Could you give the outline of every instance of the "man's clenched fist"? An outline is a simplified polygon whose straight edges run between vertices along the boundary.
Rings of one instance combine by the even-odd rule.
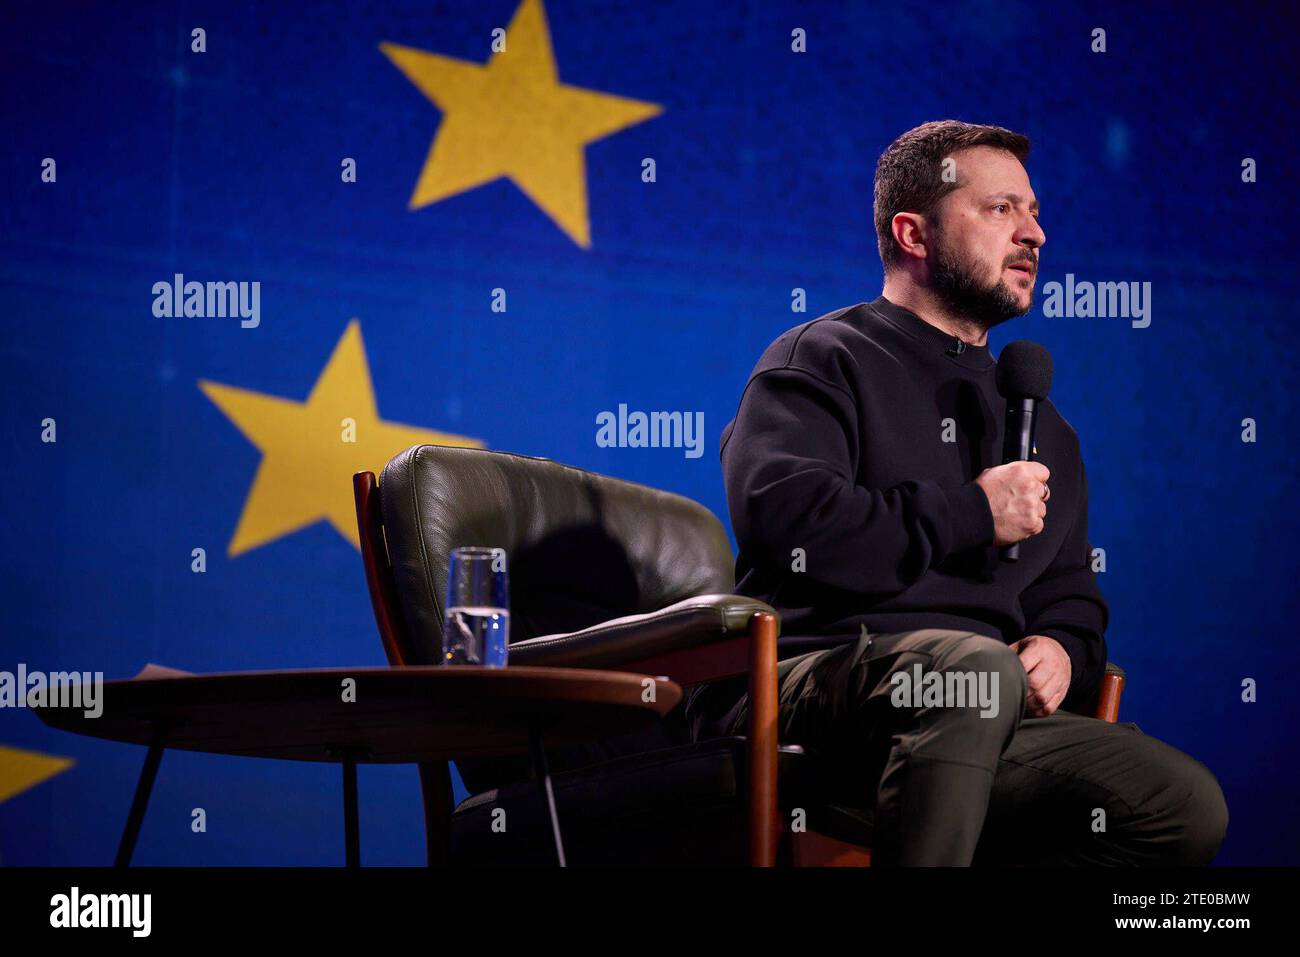
[[[1017,653],[1027,675],[1028,683],[1025,712],[1029,717],[1047,717],[1056,711],[1068,692],[1072,673],[1072,666],[1068,655],[1062,646],[1052,637],[1041,635],[1030,635],[1008,646]]]
[[[1050,490],[1046,484],[1050,476],[1048,468],[1040,462],[1017,461],[984,470],[975,480],[988,498],[995,526],[996,546],[1004,546],[1014,544],[1043,531]]]

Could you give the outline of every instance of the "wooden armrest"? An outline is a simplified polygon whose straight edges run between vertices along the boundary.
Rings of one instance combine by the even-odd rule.
[[[1126,675],[1123,669],[1112,662],[1108,662],[1096,695],[1091,712],[1093,717],[1109,723],[1117,723],[1121,697],[1126,680]]]
[[[652,613],[621,617],[572,633],[543,636],[510,644],[509,664],[567,667],[608,668],[666,675],[683,685],[747,672],[751,621],[755,614],[777,614],[763,602],[737,595],[707,595],[690,598]]]

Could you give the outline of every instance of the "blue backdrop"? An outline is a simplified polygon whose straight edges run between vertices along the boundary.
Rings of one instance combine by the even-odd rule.
[[[689,495],[727,521],[717,444],[758,354],[784,329],[881,291],[870,205],[874,160],[893,137],[925,120],[950,117],[1009,126],[1033,137],[1029,168],[1047,234],[1036,310],[995,330],[993,349],[1017,337],[1042,341],[1056,358],[1055,402],[1081,435],[1091,488],[1091,542],[1105,551],[1112,657],[1130,673],[1122,717],[1206,762],[1223,783],[1231,819],[1219,864],[1300,864],[1297,817],[1296,620],[1297,349],[1294,338],[1295,28],[1282,7],[1198,12],[1195,5],[922,4],[618,3],[593,0],[425,2],[394,4],[145,3],[7,8],[0,37],[4,139],[0,244],[4,618],[0,670],[79,670],[125,678],[150,661],[197,671],[383,664],[350,522],[349,476],[358,455],[374,467],[414,440],[457,441],[540,456]],[[338,768],[168,752],[135,855],[138,864],[341,864]],[[10,865],[110,863],[144,750],[50,731],[26,709],[0,709],[0,862]],[[363,861],[422,864],[422,816],[414,767],[361,769]],[[1040,286],[1072,273],[1078,280],[1152,283],[1150,327],[1119,318],[1044,318]],[[597,447],[597,414],[628,409],[704,412],[705,451]],[[187,280],[261,283],[258,320],[155,316],[153,285]],[[595,95],[546,100],[548,39],[559,81]],[[509,29],[497,73],[486,73],[495,28]],[[357,422],[357,443],[340,438],[344,416]],[[807,312],[792,311],[793,289],[806,290]]]

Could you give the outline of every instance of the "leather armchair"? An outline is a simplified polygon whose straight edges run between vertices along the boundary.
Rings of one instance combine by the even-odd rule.
[[[651,733],[548,755],[567,852],[575,864],[647,865],[754,864],[797,863],[869,863],[870,813],[827,805],[816,798],[816,771],[798,746],[781,747],[776,739],[778,614],[762,602],[733,594],[733,558],[724,528],[708,509],[681,496],[533,457],[486,450],[425,445],[409,448],[389,461],[379,481],[367,471],[353,477],[363,557],[377,623],[390,665],[432,664],[439,661],[449,552],[460,544],[503,547],[511,559],[511,664],[614,669],[661,675],[688,686],[746,674],[752,704],[746,736],[691,742],[679,707]],[[471,796],[453,809],[447,764],[420,765],[429,862],[464,864],[524,864],[548,861],[550,835],[522,758],[456,761]],[[796,806],[807,810],[810,833],[781,842],[781,810]],[[1122,674],[1108,675],[1096,705],[1116,721]],[[507,808],[510,837],[491,832],[490,815],[497,808]]]

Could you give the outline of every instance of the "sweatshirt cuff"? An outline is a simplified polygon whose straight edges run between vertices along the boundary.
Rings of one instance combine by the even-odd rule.
[[[973,481],[957,487],[943,490],[947,498],[953,539],[951,551],[958,552],[969,548],[990,546],[996,542],[993,517],[988,499],[982,488]]]

